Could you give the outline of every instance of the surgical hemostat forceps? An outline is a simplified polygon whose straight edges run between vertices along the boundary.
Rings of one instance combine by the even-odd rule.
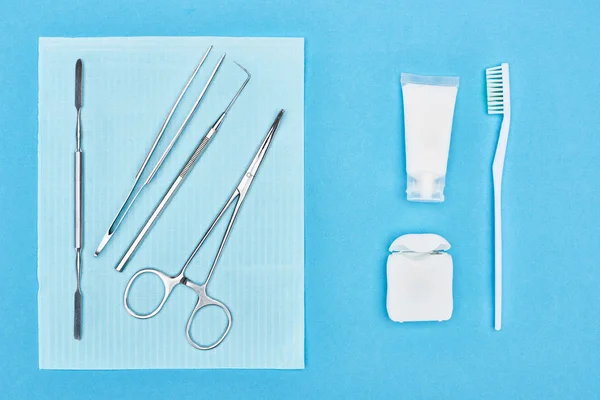
[[[185,85],[168,114],[161,127],[150,149],[142,163],[135,177],[134,182],[125,200],[97,248],[94,255],[97,256],[101,252],[118,228],[144,187],[150,183],[157,172],[196,111],[208,88],[212,82],[225,57],[225,54],[220,58],[186,118],[145,181],[141,184],[141,179],[145,170],[177,107],[213,47],[211,45],[205,53]]]
[[[250,73],[242,66],[236,63],[247,75],[245,80],[226,108],[209,129],[187,161],[158,204],[121,259],[115,268],[118,272],[122,271],[142,241],[171,199],[175,194],[188,174],[202,154],[211,140],[217,133],[227,114],[239,96],[246,86],[251,77]]]
[[[187,286],[197,293],[198,299],[186,325],[186,336],[189,343],[195,348],[201,350],[209,350],[218,346],[225,338],[229,332],[232,324],[232,317],[230,311],[226,305],[207,294],[207,288],[239,212],[255,176],[264,158],[282,118],[284,110],[281,110],[263,140],[252,162],[229,199],[215,218],[177,275],[173,276],[168,275],[156,269],[148,268],[139,271],[133,275],[126,287],[123,300],[125,308],[130,315],[140,319],[148,319],[159,313],[175,287],[180,284]],[[212,265],[204,282],[200,285],[193,282],[185,276],[185,272],[193,259],[225,213],[233,204],[233,210]],[[152,274],[158,276],[164,286],[164,296],[155,310],[148,314],[139,314],[131,308],[128,301],[129,291],[134,281],[143,274]],[[208,306],[215,306],[223,310],[227,318],[227,325],[221,337],[211,344],[207,345],[202,345],[195,341],[190,332],[193,321],[198,312]]]

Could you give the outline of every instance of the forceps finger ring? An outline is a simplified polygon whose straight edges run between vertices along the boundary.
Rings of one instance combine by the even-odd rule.
[[[186,327],[186,337],[189,343],[195,348],[199,350],[210,350],[216,347],[225,339],[229,332],[232,325],[232,316],[229,310],[225,304],[217,300],[210,297],[206,294],[206,285],[200,286],[188,281],[185,284],[193,289],[199,296],[198,301],[188,320]],[[195,341],[191,333],[191,328],[196,315],[203,309],[211,306],[215,306],[221,309],[225,314],[227,318],[227,325],[219,338],[211,344],[207,345],[203,345]]]
[[[142,319],[147,319],[156,315],[162,308],[169,297],[174,287],[181,282],[181,276],[170,276],[158,270],[151,268],[147,268],[141,270],[134,274],[128,283],[125,290],[123,300],[126,311],[135,318]],[[155,275],[160,279],[164,287],[164,292],[162,300],[154,310],[147,314],[141,314],[132,309],[129,303],[129,292],[134,282],[141,276],[148,274]]]

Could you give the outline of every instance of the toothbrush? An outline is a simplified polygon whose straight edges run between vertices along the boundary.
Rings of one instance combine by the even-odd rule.
[[[494,227],[495,249],[494,288],[494,327],[498,332],[501,328],[502,322],[502,252],[501,195],[503,171],[510,125],[511,110],[510,103],[510,95],[509,64],[503,63],[499,66],[486,69],[487,100],[488,114],[502,114],[503,118],[495,154],[492,167],[494,198]]]

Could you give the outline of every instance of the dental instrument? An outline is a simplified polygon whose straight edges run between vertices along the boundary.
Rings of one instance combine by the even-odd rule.
[[[83,199],[82,176],[82,157],[83,155],[81,145],[81,119],[82,97],[82,60],[78,59],[76,63],[75,72],[75,107],[77,112],[76,133],[75,170],[74,184],[75,190],[75,238],[76,260],[76,290],[74,296],[74,339],[81,340],[82,314],[81,268],[82,231],[83,227],[83,215],[82,211]]]
[[[236,62],[237,65],[246,73],[247,77],[239,89],[226,108],[208,130],[177,176],[169,187],[156,207],[144,225],[130,245],[115,268],[119,272],[121,272],[145,237],[168,203],[175,194],[186,177],[206,148],[211,140],[217,133],[227,114],[251,78],[251,74],[242,66]]]
[[[225,58],[224,53],[217,63],[187,116],[145,181],[141,184],[141,179],[144,172],[177,107],[213,47],[212,44],[207,50],[193,72],[183,88],[169,112],[160,129],[149,151],[143,161],[135,177],[134,182],[126,198],[101,241],[96,250],[93,256],[98,256],[117,230],[123,220],[141,192],[152,180],[163,163],[197,109]]]
[[[177,285],[182,284],[192,289],[198,297],[196,304],[190,315],[186,327],[186,336],[189,343],[195,348],[201,350],[210,350],[218,346],[225,338],[229,332],[232,324],[231,312],[225,304],[207,295],[207,288],[231,231],[240,209],[246,197],[247,193],[271,143],[285,110],[280,110],[247,170],[229,199],[217,215],[177,275],[171,276],[159,270],[151,268],[142,269],[132,276],[125,289],[123,300],[126,311],[134,317],[141,319],[148,319],[158,314]],[[208,237],[225,213],[234,203],[233,210],[211,267],[203,284],[197,284],[188,279],[185,275],[186,270]],[[148,314],[139,314],[131,308],[128,301],[130,288],[137,278],[144,274],[152,274],[159,278],[164,286],[164,295],[156,309]],[[220,308],[225,314],[227,318],[227,326],[219,339],[208,345],[203,345],[194,340],[190,332],[193,320],[199,311],[208,306],[215,306]]]
[[[497,331],[501,329],[502,321],[502,220],[501,216],[502,208],[502,194],[501,196],[503,172],[509,132],[511,115],[510,93],[509,67],[508,63],[502,63],[502,65],[486,69],[487,102],[488,112],[489,115],[499,114],[503,115],[497,147],[495,153],[492,167],[492,171],[494,195],[494,223],[495,257],[494,280],[494,327]]]

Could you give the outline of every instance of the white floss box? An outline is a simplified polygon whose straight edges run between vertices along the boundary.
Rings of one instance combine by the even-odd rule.
[[[449,242],[441,236],[434,234],[409,234],[398,237],[392,244],[388,250],[392,253],[388,256],[387,265],[387,311],[390,319],[396,322],[425,321],[443,321],[451,318],[453,307],[452,283],[453,279],[453,263],[451,255],[445,252],[451,248]]]

